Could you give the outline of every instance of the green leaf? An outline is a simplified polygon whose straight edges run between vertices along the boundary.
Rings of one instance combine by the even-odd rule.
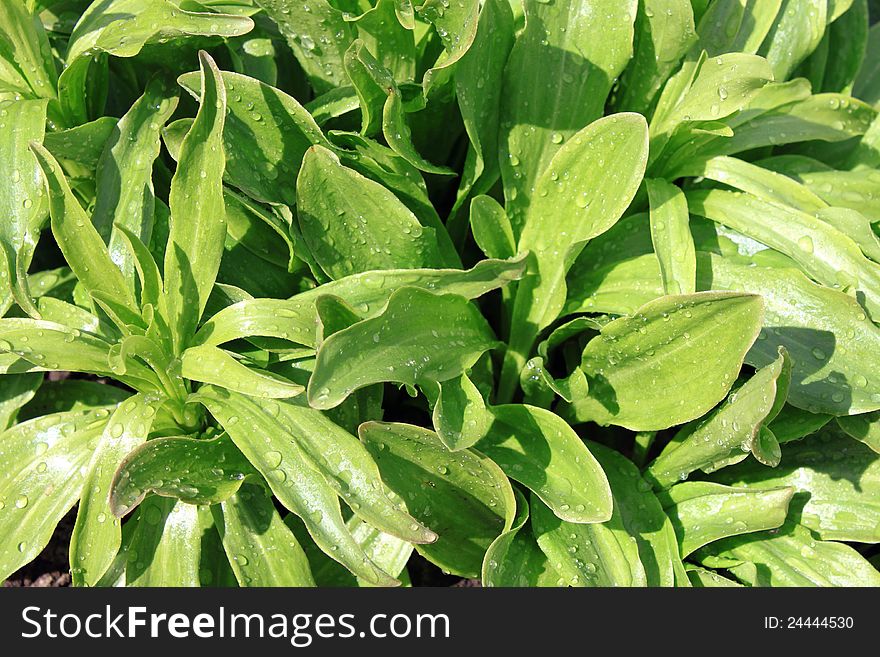
[[[762,147],[790,144],[814,140],[829,142],[841,142],[866,133],[877,115],[876,111],[868,105],[843,94],[823,94],[809,95],[809,88],[801,79],[782,85],[770,84],[756,94],[748,110],[725,121],[735,131],[732,137],[713,140],[711,147],[704,147],[700,156],[730,155]],[[790,91],[799,89],[805,93],[803,98],[792,97]],[[789,96],[773,101],[774,96],[783,91]],[[671,176],[676,175],[676,168],[670,168],[666,175]],[[683,157],[684,165],[689,164],[688,157]],[[761,107],[766,101],[771,107]]]
[[[634,313],[643,305],[664,294],[658,258],[654,252],[648,214],[634,214],[622,219],[606,233],[594,240],[583,250],[570,269],[566,282],[568,297],[562,315],[582,312],[605,312],[620,315]],[[694,234],[697,222],[692,222],[691,229]]]
[[[539,546],[546,555],[564,583],[569,586],[582,587],[615,586],[638,587],[647,585],[645,570],[641,562],[636,541],[625,528],[618,510],[604,523],[577,524],[564,521],[554,515],[534,494],[530,500],[532,528]]]
[[[312,255],[327,275],[334,279],[371,270],[442,267],[443,261],[433,229],[422,227],[415,215],[386,188],[341,165],[338,157],[325,148],[313,147],[307,151],[297,182],[297,212],[301,231]]]
[[[92,220],[93,225],[109,248],[110,258],[122,272],[126,280],[133,281],[135,266],[120,229],[127,229],[145,243],[149,243],[155,212],[155,198],[152,179],[153,162],[159,154],[161,128],[177,108],[177,97],[161,79],[154,79],[148,84],[144,93],[119,122],[109,137],[97,166],[96,187],[97,191]]]
[[[830,20],[823,39],[816,51],[802,66],[809,70],[812,84],[815,91],[838,92],[847,93],[851,91],[854,80],[865,57],[869,25],[869,15],[867,0],[860,0],[856,3],[837,3],[842,5],[851,4],[836,20]]]
[[[687,482],[676,485],[664,492],[661,499],[678,536],[682,557],[686,557],[702,546],[730,536],[778,528],[783,524],[787,516],[794,489],[789,487],[771,488],[763,490],[747,487],[735,488],[707,482]]]
[[[387,533],[415,543],[432,542],[436,537],[435,533],[416,524],[413,520],[387,491],[376,484],[381,481],[380,472],[367,451],[355,437],[337,425],[324,414],[301,403],[286,403],[279,405],[279,421],[285,426],[313,467],[326,478],[328,482],[346,502],[358,516]],[[270,402],[263,408],[269,413],[276,412]]]
[[[111,502],[111,485],[116,471],[127,454],[146,441],[158,409],[164,401],[157,395],[135,395],[120,404],[110,417],[93,451],[86,473],[75,525],[71,536],[70,561],[73,585],[78,586],[94,586],[103,576],[111,564],[121,544],[119,514],[114,514]]]
[[[147,308],[155,309],[160,307],[163,287],[162,277],[157,264],[149,249],[138,236],[123,226],[116,224],[115,229],[115,235],[123,247],[128,250],[130,260],[137,274],[140,285],[140,304],[142,309],[141,314],[145,321],[148,319]]]
[[[309,113],[318,125],[322,126],[332,119],[337,118],[360,108],[360,103],[355,89],[349,85],[335,88],[315,98],[304,105],[304,109]]]
[[[510,346],[506,354],[501,393],[501,399],[510,398],[514,373],[518,376],[539,330],[549,325],[559,314],[565,300],[565,273],[585,242],[605,232],[618,220],[632,200],[641,183],[648,155],[647,126],[643,117],[636,114],[617,114],[594,122],[566,141],[536,180],[535,195],[526,213],[518,248],[521,253],[532,251],[534,263],[518,288],[512,312]],[[596,170],[602,170],[602,176],[595,175]]]
[[[31,142],[31,149],[43,171],[49,195],[52,233],[68,264],[91,295],[98,295],[117,312],[134,312],[136,304],[121,272],[114,263],[106,246],[88,216],[74,196],[59,165],[48,151],[37,143]]]
[[[259,299],[241,301],[224,309],[205,322],[194,340],[194,344],[218,345],[238,338],[253,336],[277,337],[313,347],[317,346],[317,299],[323,296],[336,296],[366,318],[375,317],[384,311],[391,294],[404,287],[416,287],[473,299],[505,285],[521,276],[525,266],[523,258],[504,261],[488,260],[479,263],[470,270],[392,270],[352,275],[326,284],[295,296],[289,300]]]
[[[20,409],[18,420],[20,422],[59,412],[95,410],[99,408],[115,406],[131,396],[130,392],[117,387],[92,381],[73,379],[66,379],[59,381],[44,381],[30,402]]]
[[[350,150],[339,153],[345,165],[382,184],[395,194],[416,216],[422,225],[435,229],[440,249],[449,267],[461,267],[461,260],[444,224],[430,200],[427,187],[422,175],[415,166],[391,149],[355,133],[335,132],[332,135],[336,144]]]
[[[806,213],[814,214],[827,207],[826,203],[806,186],[799,184],[780,174],[735,158],[721,156],[709,160],[694,169],[693,175],[704,177],[743,191],[765,201],[788,206]]]
[[[829,0],[828,5],[827,20],[828,24],[832,24],[853,6],[856,0]]]
[[[234,391],[258,397],[269,398],[286,398],[295,396],[304,392],[304,387],[266,371],[251,368],[237,360],[228,352],[215,347],[203,345],[187,349],[181,356],[181,372],[184,377],[191,380],[223,386]]]
[[[660,502],[650,489],[650,484],[641,477],[637,466],[617,452],[597,443],[590,443],[590,447],[609,479],[614,500],[615,512],[619,513],[625,529],[637,541],[640,560],[643,565],[648,586],[671,586],[686,579],[672,523],[664,511]]]
[[[390,381],[414,386],[427,382],[442,382],[455,377],[474,364],[484,352],[495,347],[497,343],[487,322],[475,307],[463,297],[451,294],[437,295],[418,288],[406,287],[392,293],[382,313],[333,335],[322,343],[308,388],[309,403],[316,408],[325,409],[336,407],[353,392],[370,384]]]
[[[199,439],[187,437],[159,438],[134,446],[118,464],[109,487],[109,507],[114,516],[122,517],[139,505],[149,493],[177,499],[188,504],[204,505],[224,502],[238,492],[247,476],[256,474],[255,470],[225,434],[213,439]]]
[[[281,419],[266,412],[256,401],[229,391],[211,386],[203,386],[195,399],[204,404],[228,433],[237,446],[266,479],[273,493],[283,505],[302,519],[312,537],[324,553],[345,566],[352,572],[373,584],[393,585],[395,580],[372,563],[346,527],[338,502],[339,493],[315,467],[299,446],[298,442]],[[417,530],[421,527],[414,521]]]
[[[23,0],[12,0],[0,6],[0,92],[15,92],[30,98],[52,98],[55,94],[57,75],[51,53],[48,38],[38,16],[33,15]]]
[[[318,315],[318,340],[317,344],[318,349],[326,338],[339,331],[347,328],[360,321],[361,317],[347,304],[336,296],[322,296],[317,299],[315,304]]]
[[[207,586],[233,588],[237,585],[237,580],[224,549],[221,537],[219,533],[220,529],[215,521],[211,507],[201,506],[198,510],[198,516],[201,532],[200,542],[197,548],[200,552],[199,559],[199,586]],[[126,535],[132,532],[124,532],[124,546]]]
[[[371,134],[378,129],[381,114],[381,131],[389,147],[409,164],[419,170],[440,175],[453,175],[453,170],[430,163],[421,156],[413,144],[410,126],[407,117],[407,110],[415,111],[405,105],[401,90],[396,83],[390,71],[381,65],[367,49],[361,40],[356,40],[346,53],[345,59],[346,71],[356,90],[362,110],[362,133]],[[424,109],[425,100],[421,93],[411,103],[418,109]]]
[[[373,135],[381,130],[383,108],[390,89],[393,94],[396,90],[396,85],[392,73],[379,62],[370,52],[361,40],[355,40],[346,52],[343,60],[347,77],[351,82],[358,101],[361,114],[361,134],[366,135]]]
[[[853,86],[853,96],[865,101],[870,104],[875,105],[880,101],[880,59],[878,55],[880,51],[880,27],[875,23],[869,31],[866,51]]]
[[[707,12],[702,16],[698,29],[700,36],[699,47],[706,50],[713,56],[727,52],[743,51],[752,54],[756,53],[776,20],[783,0],[718,0],[710,5]]]
[[[474,238],[483,252],[490,258],[509,258],[514,256],[516,252],[516,246],[510,221],[504,209],[496,200],[489,196],[481,195],[473,198],[470,205],[470,223]]]
[[[46,133],[43,138],[43,144],[50,153],[60,161],[69,161],[74,162],[92,171],[96,169],[109,139],[116,129],[119,119],[109,116],[102,116],[96,120],[64,130]]]
[[[383,66],[389,70],[395,80],[405,81],[414,79],[416,72],[416,50],[413,26],[406,27],[397,18],[397,13],[401,3],[397,0],[378,0],[373,7],[354,19],[344,16],[356,29],[358,37]]]
[[[32,273],[28,275],[29,286],[34,298],[51,297],[63,300],[71,299],[77,282],[76,277],[68,267],[54,268]]]
[[[246,196],[234,192],[228,188],[224,188],[224,198],[226,206],[227,226],[227,249],[231,241],[267,261],[290,272],[301,270],[303,266],[299,259],[299,251],[291,234],[286,217],[282,218],[278,213],[269,211]]]
[[[510,528],[515,511],[515,500],[511,486],[501,469],[490,460],[474,451],[466,450],[450,453],[435,433],[412,425],[370,422],[360,426],[359,435],[378,465],[384,479],[392,490],[404,500],[410,513],[435,531],[439,537],[435,543],[415,546],[419,552],[442,569],[466,577],[479,576],[486,549],[497,536]]]
[[[693,238],[690,232],[687,199],[679,188],[663,180],[649,179],[646,183],[651,209],[650,219],[652,241],[659,261],[665,294],[693,294],[695,289],[696,263]]]
[[[865,444],[875,452],[880,453],[880,412],[875,412],[859,415],[837,418],[837,423],[844,432],[848,435]]]
[[[643,306],[634,315],[616,320],[606,325],[598,336],[589,342],[583,353],[581,366],[590,384],[589,396],[575,401],[564,413],[580,422],[587,421],[618,425],[637,431],[664,429],[702,416],[727,394],[735,380],[745,356],[757,337],[763,318],[762,299],[754,295],[717,293],[662,297]],[[646,385],[651,387],[652,397],[650,408],[640,403]]]
[[[779,444],[795,441],[814,433],[831,421],[832,416],[824,414],[813,414],[786,403],[780,411],[776,418],[770,423],[769,428],[776,437]]]
[[[346,524],[353,537],[372,561],[386,572],[395,574],[405,586],[408,579],[406,565],[413,550],[412,545],[378,530],[355,516],[352,516]],[[315,545],[302,522],[293,514],[288,514],[283,522],[293,531],[307,555],[316,584],[320,587],[371,587],[376,586],[362,578],[356,577],[343,566],[329,558]]]
[[[110,412],[105,407],[94,411],[56,413],[18,424],[5,432],[0,443],[0,455],[6,465],[0,473],[0,537],[0,580],[4,580],[19,568],[36,558],[48,543],[58,522],[78,500],[92,450],[90,446],[101,434]]]
[[[497,406],[490,409],[495,419],[487,435],[477,446],[479,450],[497,463],[509,477],[521,483],[531,490],[561,518],[572,523],[594,523],[607,521],[612,512],[611,490],[602,468],[574,430],[558,416],[545,409],[518,404]]]
[[[880,380],[871,364],[880,345],[880,330],[868,320],[862,307],[851,297],[838,291],[814,284],[796,270],[738,264],[715,255],[700,254],[698,261],[698,289],[729,289],[761,295],[765,306],[764,330],[745,358],[753,366],[762,367],[776,359],[778,346],[785,346],[794,365],[788,403],[810,412],[838,415],[858,414],[880,409]]]
[[[90,333],[109,342],[114,342],[120,338],[120,334],[116,327],[104,321],[93,313],[72,304],[50,297],[43,297],[38,300],[37,305],[41,315],[45,321],[63,325],[66,329],[77,329],[83,332]]]
[[[426,72],[423,81],[426,96],[430,98],[437,88],[442,89],[446,80],[455,73],[457,64],[470,49],[476,37],[481,11],[478,0],[463,0],[455,4],[444,4],[443,0],[426,0],[422,6],[418,8],[418,15],[422,20],[433,24],[445,50],[446,58],[439,58],[435,66]]]
[[[739,565],[731,567],[730,571],[741,581],[751,586],[822,586],[847,587],[880,586],[880,573],[852,547],[839,543],[814,540],[808,530],[799,525],[788,522],[780,529],[725,539],[711,545],[711,554],[721,559],[735,560]],[[703,558],[707,562],[712,558]]]
[[[166,498],[150,496],[140,506],[135,520],[136,524],[128,549],[125,578],[127,586],[142,587],[195,587],[200,585],[200,549],[201,531],[198,507]]]
[[[96,336],[52,322],[17,318],[0,319],[0,350],[11,352],[20,359],[32,363],[41,369],[75,371],[112,376],[132,387],[157,390],[159,385],[154,373],[138,362],[128,362],[124,376],[114,373],[109,363],[111,345]]]
[[[688,202],[692,212],[721,223],[789,256],[809,275],[828,286],[851,287],[863,293],[865,307],[872,313],[880,312],[880,265],[867,259],[853,240],[832,226],[809,214],[775,203],[764,202],[750,195],[718,190],[688,192]]]
[[[219,268],[226,228],[222,183],[225,164],[223,134],[226,111],[226,91],[218,67],[207,54],[202,51],[200,58],[203,94],[198,114],[183,143],[178,166],[171,184],[169,200],[171,222],[164,267],[166,320],[172,332],[175,351],[181,354],[194,333]]]
[[[828,0],[784,0],[774,24],[760,50],[761,54],[765,56],[773,69],[774,79],[781,81],[788,79],[799,63],[812,53],[822,40],[828,20]]]
[[[788,486],[794,489],[795,494],[791,504],[793,513],[799,523],[814,532],[821,539],[875,543],[880,542],[880,465],[875,452],[831,426],[815,435],[784,445],[781,463],[775,468],[767,469],[752,461],[746,461],[713,474],[711,479],[727,484],[761,490]]]
[[[259,201],[292,205],[297,201],[294,182],[305,152],[314,145],[331,146],[314,120],[296,99],[280,90],[248,76],[225,71],[221,73],[226,92],[228,116],[223,127],[223,138],[227,160],[224,174],[227,182]],[[177,82],[198,99],[202,90],[199,72],[192,72],[180,77]]]
[[[517,515],[510,529],[496,538],[489,547],[485,554],[481,576],[482,586],[487,587],[554,587],[563,583],[545,555],[538,546],[531,531],[531,527],[527,525],[529,518],[529,506],[524,496],[518,489],[514,489],[517,506]]]
[[[821,219],[843,233],[851,237],[858,245],[865,256],[876,262],[880,262],[880,237],[873,231],[871,223],[866,216],[856,210],[843,207],[835,207],[822,209],[817,215]]]
[[[674,72],[682,59],[696,39],[693,10],[690,0],[647,0],[639,3],[638,14],[635,22],[634,57],[621,78],[622,93],[616,104],[617,110],[639,112],[647,115],[663,85]]]
[[[238,40],[236,44],[227,44],[231,54],[234,68],[239,73],[248,75],[270,85],[275,85],[278,81],[278,66],[275,58],[279,56],[282,51],[281,47],[270,38],[263,38],[259,36],[254,36]],[[259,13],[259,9],[254,7],[250,10],[255,14]]]
[[[732,115],[750,104],[761,90],[773,77],[767,61],[760,57],[743,53],[727,53],[711,58],[702,57],[696,61],[686,63],[678,74],[670,79],[661,95],[650,124],[652,168],[661,168],[663,161],[660,156],[677,129],[684,138],[692,138],[693,122],[717,121]]]
[[[837,171],[830,168],[796,173],[794,177],[808,187],[828,205],[837,206],[835,210],[848,208],[870,217],[872,222],[880,215],[880,203],[876,197],[880,183],[875,171],[868,169],[849,171]]]
[[[441,442],[451,451],[456,451],[473,446],[486,435],[492,422],[492,415],[488,412],[482,394],[465,372],[458,377],[438,383],[439,390],[432,414],[433,425]]]
[[[67,120],[72,126],[89,121],[89,98],[88,79],[94,56],[106,52],[115,57],[129,58],[137,56],[145,46],[173,38],[200,37],[232,37],[245,34],[254,28],[254,22],[248,17],[217,13],[185,11],[171,0],[96,0],[81,16],[71,35],[66,58],[67,65],[59,80],[59,97]]]
[[[0,194],[0,216],[4,217],[0,225],[0,291],[4,312],[13,297],[20,306],[33,314],[34,309],[26,273],[31,263],[46,212],[44,189],[38,164],[28,147],[29,143],[41,141],[44,137],[46,118],[46,100],[19,100],[10,102],[0,101],[0,177],[4,182]],[[0,21],[5,17],[0,12]]]
[[[558,0],[552,3],[525,3],[525,28],[517,36],[505,69],[501,107],[500,161],[507,208],[516,236],[522,232],[530,202],[540,197],[540,190],[536,188],[539,177],[547,171],[555,154],[577,131],[600,117],[614,80],[620,75],[632,56],[633,30],[637,5],[635,0],[596,0],[585,14],[581,0]],[[573,175],[595,170],[593,166],[582,164],[568,170]],[[618,159],[610,153],[606,153],[609,164]],[[632,170],[632,162],[620,165]],[[560,161],[558,175],[562,175],[563,165]]]
[[[276,25],[287,42],[317,93],[322,93],[342,84],[346,78],[343,66],[343,56],[354,37],[354,28],[344,18],[343,13],[335,8],[326,0],[307,0],[301,3],[290,0],[255,0],[257,4]]]
[[[738,587],[743,586],[736,582],[713,571],[694,566],[690,566],[687,571],[688,576],[693,587],[698,588],[731,587]]]
[[[23,374],[11,374],[0,376],[0,432],[4,431],[16,423],[20,409],[33,399],[43,382],[43,376],[39,373],[25,373]]]
[[[766,454],[760,443],[760,431],[775,417],[787,397],[791,366],[786,352],[781,348],[777,359],[761,369],[728,397],[725,403],[710,415],[683,428],[651,465],[646,474],[656,486],[665,488],[680,480],[686,479],[690,473],[698,469],[711,470],[718,463],[730,458],[744,458],[751,450],[763,465],[776,466],[779,461],[779,448],[777,444],[773,454]]]
[[[486,191],[500,177],[500,165],[497,156],[503,76],[504,67],[514,42],[514,27],[510,3],[504,0],[489,0],[483,4],[473,42],[469,48],[456,63],[454,71],[456,99],[471,146],[468,151],[455,206],[460,206],[472,191],[479,193]]]
[[[225,550],[237,580],[241,586],[310,587],[315,585],[306,555],[294,535],[285,524],[274,507],[272,498],[262,486],[246,483],[242,489],[220,505],[212,507],[213,516]]]

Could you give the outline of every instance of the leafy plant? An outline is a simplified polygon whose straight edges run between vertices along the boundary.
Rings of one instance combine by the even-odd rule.
[[[0,576],[6,578],[37,556],[75,506],[69,566],[74,585],[361,586],[408,584],[412,550],[445,572],[496,586],[678,586],[879,585],[880,497],[880,144],[880,30],[870,22],[868,0],[427,0],[421,6],[401,0],[9,0],[0,6],[0,457]]]

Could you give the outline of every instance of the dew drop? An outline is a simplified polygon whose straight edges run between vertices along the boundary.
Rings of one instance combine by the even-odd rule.
[[[797,243],[799,248],[806,253],[813,253],[814,247],[813,240],[808,236],[804,236],[799,239]]]
[[[283,455],[279,452],[274,450],[266,453],[265,458],[267,466],[271,469],[275,469],[279,467],[283,460]]]

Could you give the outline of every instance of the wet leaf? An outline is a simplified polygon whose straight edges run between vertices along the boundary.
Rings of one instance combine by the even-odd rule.
[[[114,513],[114,506],[111,502],[111,486],[116,472],[126,455],[147,440],[156,413],[162,402],[157,395],[134,395],[119,405],[110,416],[96,445],[86,470],[76,521],[71,538],[70,561],[73,585],[78,586],[94,586],[106,572],[121,544],[120,513]]]
[[[782,459],[777,468],[764,468],[750,460],[715,473],[711,479],[727,484],[747,487],[752,490],[762,490],[788,486],[795,490],[791,505],[799,522],[824,540],[839,540],[872,543],[880,542],[880,505],[877,500],[877,491],[880,484],[880,467],[875,452],[832,427],[828,427],[817,434],[783,446]]]
[[[189,504],[206,505],[224,502],[239,491],[247,476],[257,473],[227,436],[223,435],[208,440],[185,437],[159,438],[140,444],[129,450],[114,472],[109,490],[109,506],[114,516],[121,517],[127,514],[143,501],[146,495],[151,494],[174,498]]]
[[[252,336],[278,337],[313,347],[317,345],[317,298],[331,295],[339,298],[367,319],[383,313],[390,295],[404,287],[413,287],[473,299],[516,280],[523,274],[524,262],[521,258],[507,261],[485,260],[468,271],[452,270],[390,270],[352,275],[320,286],[286,300],[262,299],[244,300],[227,307],[205,322],[194,340],[195,344],[219,345],[238,338]]]
[[[293,205],[296,201],[295,180],[305,153],[313,145],[330,146],[314,119],[295,99],[279,89],[247,76],[225,71],[221,73],[226,93],[227,118],[223,126],[223,139],[226,157],[225,180],[258,201]],[[196,98],[200,98],[201,84],[198,71],[180,76],[179,83]]]
[[[590,384],[589,396],[575,401],[564,413],[578,421],[591,421],[622,426],[639,431],[664,429],[702,416],[727,394],[734,382],[746,354],[758,335],[763,317],[762,298],[749,295],[721,293],[699,293],[694,295],[663,297],[644,306],[632,316],[619,319],[605,326],[600,335],[590,341],[583,353],[581,366]],[[651,408],[639,404],[646,384],[653,390]]]
[[[166,498],[151,496],[141,504],[126,555],[125,578],[126,586],[143,587],[194,587],[200,585],[199,566],[201,531],[198,507]]]
[[[474,451],[466,450],[450,453],[435,433],[415,426],[401,424],[365,423],[359,430],[360,437],[376,461],[388,485],[405,503],[410,513],[437,533],[439,537],[435,543],[417,545],[416,549],[428,559],[445,570],[466,577],[475,577],[479,575],[485,553],[490,543],[500,534],[510,528],[515,510],[513,491],[503,472],[489,459]]]
[[[290,587],[315,586],[305,553],[293,534],[275,509],[271,497],[261,485],[245,484],[242,488],[219,506],[212,507],[215,522],[227,556],[240,586],[280,586]]]
[[[110,411],[105,407],[91,411],[76,411],[51,414],[19,424],[4,432],[0,447],[3,462],[11,465],[0,472],[0,526],[3,538],[0,542],[0,578],[5,579],[22,566],[33,560],[49,542],[57,524],[79,498],[92,452],[91,444],[100,437]]]
[[[760,489],[750,487],[734,488],[707,482],[686,482],[674,486],[663,493],[661,499],[678,536],[682,557],[686,557],[699,548],[722,538],[777,528],[785,521],[794,490],[788,487]]]
[[[226,114],[226,90],[220,73],[210,56],[202,52],[200,59],[203,93],[198,115],[183,142],[178,166],[171,184],[169,206],[171,211],[170,230],[163,271],[165,279],[164,314],[171,329],[175,351],[181,353],[194,333],[219,268],[226,228],[224,219],[225,209],[222,191],[222,181],[225,165],[224,149],[222,139]]]
[[[418,288],[406,287],[392,293],[382,314],[334,334],[322,344],[308,388],[309,403],[316,408],[325,409],[336,407],[353,392],[370,384],[388,381],[415,386],[423,382],[442,382],[455,377],[474,364],[483,353],[497,345],[490,328],[476,308],[463,297],[451,294],[437,295]]]
[[[606,521],[612,514],[612,499],[608,481],[600,465],[575,432],[561,418],[550,411],[525,405],[514,404],[498,406],[491,409],[494,420],[486,437],[477,444],[477,448],[498,464],[509,477],[521,483],[531,490],[559,517],[573,523],[594,523]]]
[[[647,474],[654,484],[664,488],[679,480],[684,480],[696,469],[713,470],[728,459],[742,460],[751,451],[762,465],[774,467],[779,463],[780,449],[771,432],[766,438],[770,443],[762,442],[762,431],[777,415],[788,394],[788,386],[791,375],[791,364],[786,351],[782,348],[777,359],[761,369],[752,377],[732,392],[723,405],[704,418],[683,427],[649,468]]]
[[[484,558],[481,580],[484,587],[557,587],[561,581],[559,575],[550,564],[547,556],[542,552],[534,538],[529,523],[529,508],[527,500],[518,489],[514,489],[517,507],[517,515],[510,529],[496,538],[489,547]]]
[[[384,187],[343,166],[331,151],[314,146],[307,152],[297,181],[298,219],[303,236],[316,260],[328,276],[335,279],[372,270],[429,268],[442,266],[443,262],[433,228],[423,228],[414,214]]]

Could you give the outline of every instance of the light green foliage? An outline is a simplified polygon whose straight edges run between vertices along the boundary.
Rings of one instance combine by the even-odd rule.
[[[73,586],[403,586],[438,583],[441,572],[496,587],[620,586],[689,587],[880,585],[880,55],[876,1],[854,0],[1,0],[0,10],[0,579],[10,579],[41,554],[66,514],[76,515],[68,556]]]

